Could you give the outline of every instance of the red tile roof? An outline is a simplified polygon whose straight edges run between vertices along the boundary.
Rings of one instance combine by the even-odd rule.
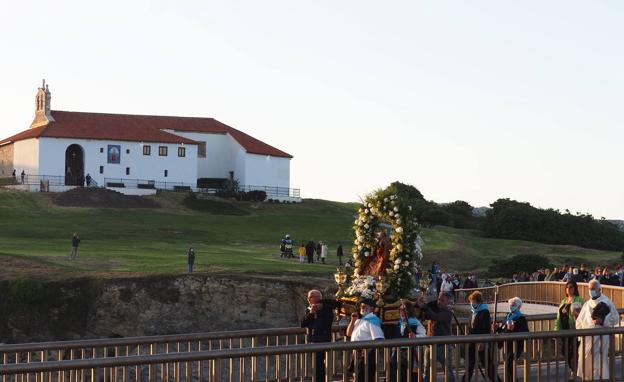
[[[248,153],[281,157],[292,158],[290,154],[284,152],[231,127],[211,118],[134,115],[93,113],[58,111],[51,111],[52,115],[55,120],[47,125],[25,131],[1,141],[0,144],[39,137],[113,140],[176,143],[197,144],[197,142],[174,134],[163,131],[164,129],[178,131],[225,134],[231,135]]]

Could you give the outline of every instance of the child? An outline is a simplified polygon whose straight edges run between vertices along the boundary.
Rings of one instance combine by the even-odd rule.
[[[306,250],[305,245],[303,242],[300,246],[298,251],[299,255],[299,261],[300,263],[304,263],[306,254]]]

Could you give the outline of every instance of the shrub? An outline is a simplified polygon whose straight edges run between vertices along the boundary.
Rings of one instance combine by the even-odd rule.
[[[516,255],[508,259],[498,261],[490,266],[487,272],[487,277],[512,277],[514,273],[524,272],[531,273],[541,268],[552,268],[553,266],[546,256],[534,254],[523,254],[519,255]]]

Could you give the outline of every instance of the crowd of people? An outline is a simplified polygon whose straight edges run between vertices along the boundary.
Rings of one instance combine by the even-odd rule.
[[[401,306],[399,323],[383,323],[375,313],[376,302],[368,298],[361,299],[359,310],[351,315],[344,335],[351,341],[362,341],[404,338],[451,336],[453,320],[457,320],[452,309],[452,292],[445,291],[443,286],[436,299],[427,303],[422,298],[413,303],[407,302]],[[595,278],[589,281],[589,294],[586,299],[580,295],[576,280],[568,280],[565,286],[566,294],[559,306],[554,330],[568,330],[617,326],[619,322],[619,315],[613,302],[603,294],[600,281]],[[587,337],[580,347],[578,337],[559,342],[561,355],[565,355],[569,373],[569,379],[600,380],[609,378],[608,357],[609,336]],[[471,344],[467,346],[467,354],[462,355],[466,362],[465,374],[461,381],[471,381],[477,367],[484,379],[491,381],[501,381],[495,360],[500,348],[504,349],[502,361],[505,380],[513,381],[514,365],[524,352],[525,340],[511,340],[506,343],[488,344]],[[530,332],[528,322],[523,312],[523,300],[519,297],[508,299],[505,319],[497,323],[479,290],[471,292],[469,298],[471,317],[466,335]],[[404,347],[393,349],[389,363],[391,381],[406,380],[408,373],[412,373],[411,380],[418,380],[420,372],[424,381],[428,381],[429,361],[434,358],[446,371],[449,381],[453,382],[457,379],[453,367],[454,345],[442,344],[436,346],[435,357],[431,357],[429,345],[424,348],[424,364],[421,370],[418,364],[417,347]],[[309,342],[314,343],[330,342],[334,311],[340,304],[333,299],[323,299],[320,290],[311,290],[308,294],[308,305],[300,326],[307,328]],[[374,350],[354,352],[348,371],[354,374],[357,368],[358,381],[374,380],[376,363]],[[315,357],[316,380],[325,380],[325,352],[318,352]]]
[[[616,265],[612,272],[607,266],[603,267],[597,266],[591,271],[586,263],[579,266],[566,265],[552,269],[541,268],[531,274],[524,272],[513,275],[511,282],[551,281],[558,281],[565,282],[569,281],[582,282],[588,282],[591,280],[598,280],[602,285],[619,286],[624,286],[624,267],[621,265]]]
[[[329,255],[329,247],[325,241],[319,241],[316,243],[311,240],[307,242],[302,242],[299,246],[295,256],[293,245],[294,247],[294,242],[288,234],[281,240],[280,247],[280,258],[293,258],[298,257],[300,263],[307,263],[311,264],[315,262],[325,264]],[[338,260],[338,265],[344,265],[342,260],[344,253],[342,243],[338,243],[336,250],[336,256]]]

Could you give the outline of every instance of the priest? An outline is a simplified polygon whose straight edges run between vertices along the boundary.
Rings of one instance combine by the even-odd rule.
[[[601,286],[598,280],[594,279],[589,282],[589,295],[590,299],[584,304],[576,320],[576,329],[603,328],[615,327],[619,322],[619,315],[616,307],[608,297],[602,294]],[[608,362],[609,342],[609,335],[602,335],[604,336],[583,337],[579,351],[577,374],[578,377],[584,380],[604,380],[609,379],[609,366]]]

